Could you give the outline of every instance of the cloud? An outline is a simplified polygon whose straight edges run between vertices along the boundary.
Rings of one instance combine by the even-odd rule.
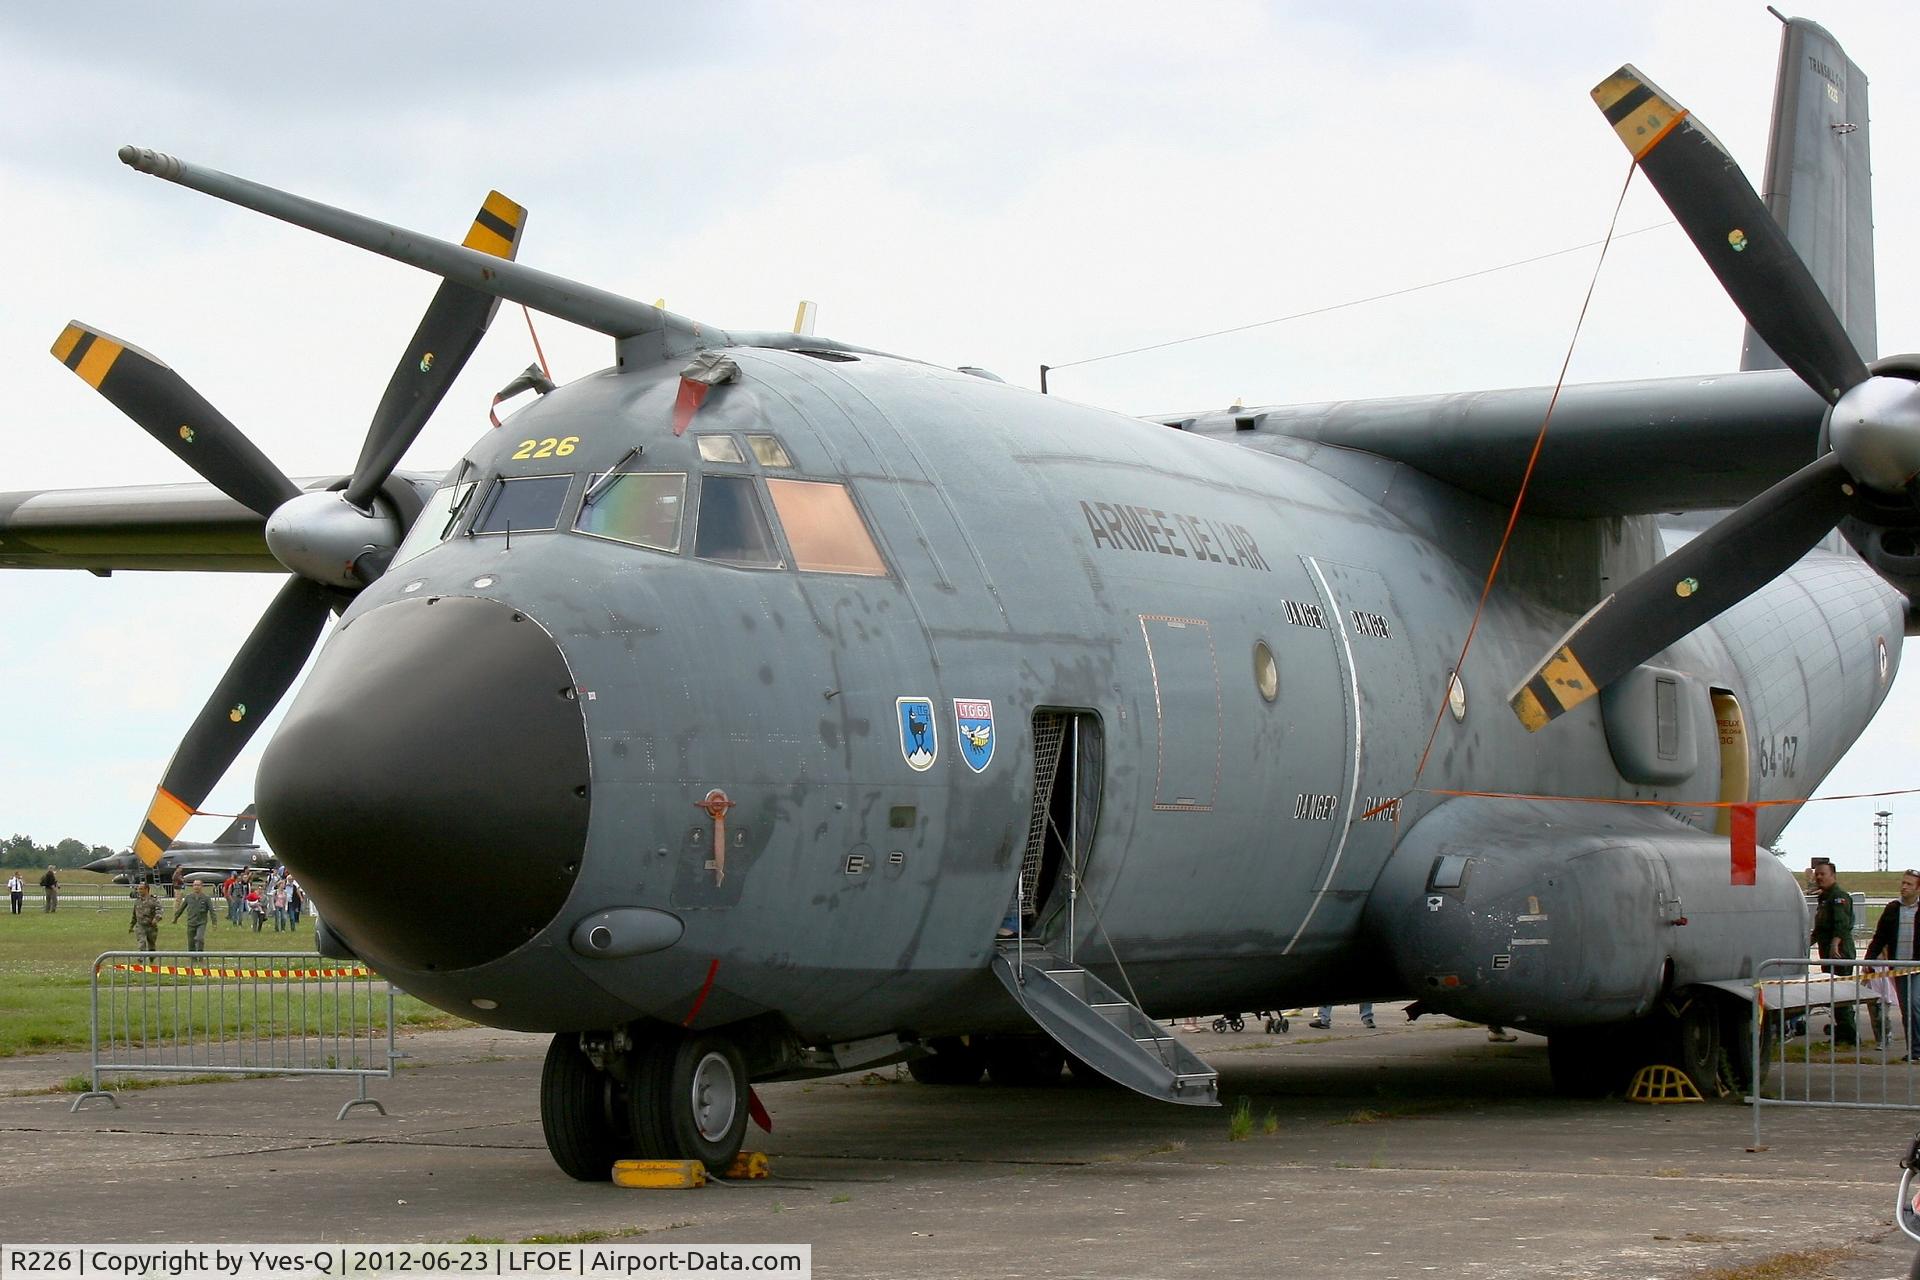
[[[96,324],[165,358],[294,474],[341,473],[435,283],[424,275],[134,173],[113,159],[119,143],[144,144],[437,235],[458,238],[484,191],[496,185],[532,208],[523,261],[731,327],[782,327],[800,296],[821,303],[823,333],[944,363],[978,363],[1031,387],[1039,367],[1326,306],[1579,245],[1604,235],[1627,167],[1585,91],[1629,59],[1686,99],[1747,166],[1761,168],[1778,26],[1754,5],[1720,0],[1642,15],[1583,4],[1166,5],[636,5],[547,11],[350,3],[297,11],[202,2],[0,9],[0,177],[9,195],[9,303],[0,313],[0,371],[7,387],[7,489],[183,479],[180,467],[44,353],[70,316]],[[276,584],[167,577],[0,574],[0,670],[34,732],[8,736],[0,800],[23,830],[120,843],[184,728]],[[1557,373],[1594,268],[1584,253],[1349,310],[1059,372],[1061,394],[1129,412],[1548,383]],[[1669,227],[1613,247],[1574,355],[1575,379],[1636,378],[1727,369],[1736,361],[1739,321],[1681,235]],[[1903,228],[1920,201],[1910,155],[1920,152],[1920,85],[1890,50],[1915,47],[1920,15],[1890,2],[1851,6],[1829,25],[1872,72],[1883,348],[1920,349],[1920,315],[1896,284],[1920,278],[1920,249]],[[444,467],[485,430],[487,399],[533,357],[524,319],[507,307],[408,461]],[[611,363],[606,339],[537,317],[541,341],[562,379]],[[1843,848],[1866,837],[1809,810],[1788,836]],[[1664,208],[1636,183],[1620,216],[1624,230],[1665,222]],[[1916,722],[1903,686],[1873,734]]]

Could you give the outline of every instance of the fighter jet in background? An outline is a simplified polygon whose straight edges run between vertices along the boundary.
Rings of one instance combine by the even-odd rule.
[[[254,805],[250,805],[210,842],[172,841],[150,868],[132,851],[118,853],[86,864],[82,870],[112,874],[115,884],[147,879],[170,885],[175,868],[184,868],[184,881],[220,881],[233,871],[270,868],[277,860],[256,841],[257,822]]]

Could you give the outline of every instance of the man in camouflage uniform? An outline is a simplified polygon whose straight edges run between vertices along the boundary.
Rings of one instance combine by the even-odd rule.
[[[157,951],[157,932],[162,909],[160,901],[152,896],[152,888],[150,882],[142,881],[137,888],[129,931],[137,934],[138,949],[147,952]]]
[[[205,893],[205,884],[197,879],[192,885],[190,893],[181,897],[172,919],[177,922],[183,913],[186,917],[187,935],[187,950],[191,952],[201,952],[205,950],[205,937],[209,919],[212,913],[212,902]]]
[[[1817,896],[1810,944],[1822,959],[1851,959],[1855,957],[1853,908],[1850,895],[1837,884],[1835,868],[1830,861],[1820,860],[1813,866],[1811,880]],[[1849,1045],[1858,1043],[1858,1030],[1853,1001],[1836,1001],[1834,1005],[1834,1040],[1837,1045]],[[1828,966],[1828,970],[1843,977],[1856,977],[1856,966]]]

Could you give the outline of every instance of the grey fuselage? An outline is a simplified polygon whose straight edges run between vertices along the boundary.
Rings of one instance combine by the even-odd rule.
[[[466,536],[472,501],[444,540],[400,563],[356,598],[281,730],[293,743],[375,659],[352,645],[360,621],[467,599],[496,601],[557,645],[585,749],[583,845],[544,875],[547,908],[475,962],[449,966],[387,943],[431,912],[442,871],[421,872],[364,808],[333,835],[344,850],[377,856],[349,876],[308,864],[318,835],[283,829],[264,767],[260,814],[269,838],[349,944],[408,990],[479,1021],[535,1031],[605,1028],[644,1018],[712,1027],[771,1016],[807,1044],[1019,1028],[1025,1018],[987,971],[1035,823],[1035,711],[1061,712],[1100,744],[1078,760],[1071,875],[1055,873],[1027,928],[1132,990],[1153,1015],[1414,995],[1470,1016],[1555,1027],[1641,1013],[1664,982],[1748,977],[1756,960],[1805,946],[1797,886],[1763,850],[1757,887],[1729,889],[1715,801],[1804,799],[1883,701],[1898,657],[1904,602],[1855,557],[1816,551],[1770,587],[1662,655],[1671,715],[1661,730],[1596,698],[1534,736],[1503,705],[1515,679],[1599,597],[1659,557],[1653,518],[1522,519],[1464,660],[1457,716],[1447,693],[1508,513],[1397,462],[1262,431],[1181,431],[905,360],[738,348],[739,381],[715,387],[682,436],[673,432],[678,366],[610,369],[544,396],[472,448],[459,477],[571,474],[559,530]],[[783,535],[777,568],[738,568],[693,555],[703,479],[723,475],[792,478],[844,483],[885,561],[886,576],[800,571]],[[615,467],[689,476],[677,553],[569,532],[590,474]],[[1724,789],[1712,689],[1738,702],[1751,775],[1744,795]],[[581,944],[583,921],[629,910],[658,934],[615,956]],[[1480,898],[1429,891],[1435,859],[1463,849],[1479,860]],[[467,874],[509,893],[522,871],[510,841],[470,853]],[[963,749],[955,703],[990,703],[992,752],[980,769]],[[927,699],[933,762],[916,769],[902,699]],[[508,830],[513,790],[468,778],[446,804],[499,805]],[[1648,809],[1486,798],[1458,793],[1653,800]],[[703,462],[699,439],[730,434],[745,462]],[[748,433],[777,437],[792,468],[757,463]],[[383,653],[377,663],[431,674],[439,653]],[[513,459],[529,442],[573,439],[568,456]],[[704,797],[725,794],[722,867]],[[1265,697],[1256,645],[1271,653],[1278,688]],[[1792,814],[1760,809],[1764,843]]]

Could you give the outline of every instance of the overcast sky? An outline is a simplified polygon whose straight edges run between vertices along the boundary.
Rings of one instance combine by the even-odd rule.
[[[11,401],[0,490],[189,479],[184,469],[46,354],[69,317],[95,325],[166,359],[293,475],[350,469],[370,411],[436,283],[428,276],[126,170],[113,153],[129,141],[457,241],[490,186],[531,207],[521,261],[728,327],[784,328],[801,297],[818,301],[822,334],[948,364],[979,364],[1026,385],[1049,365],[1362,298],[1582,245],[1605,235],[1628,161],[1586,92],[1630,60],[1701,117],[1753,175],[1762,168],[1780,28],[1762,4],[1721,0],[1641,8],[1584,3],[914,4],[327,5],[302,8],[182,2],[0,7],[0,190],[7,194],[0,376]],[[0,573],[0,831],[125,845],[176,742],[281,580],[268,576]],[[1131,412],[1546,384],[1555,378],[1595,261],[1587,251],[1392,300],[1056,373],[1055,393]],[[1572,364],[1574,381],[1705,373],[1736,367],[1739,319],[1648,187],[1636,180],[1623,211],[1615,244]],[[1920,350],[1919,224],[1920,5],[1859,0],[1815,13],[1870,75],[1882,352]],[[519,309],[507,308],[403,466],[442,469],[485,427],[487,399],[533,357]],[[1920,805],[1906,799],[1809,806],[1782,839],[1797,866],[1812,852],[1870,866],[1873,809],[1893,810],[1894,866],[1920,861]],[[1909,676],[1824,791],[1880,790],[1914,783],[1920,676]],[[563,382],[611,362],[607,339],[535,317],[552,367]],[[206,807],[232,811],[247,802],[262,733]]]

